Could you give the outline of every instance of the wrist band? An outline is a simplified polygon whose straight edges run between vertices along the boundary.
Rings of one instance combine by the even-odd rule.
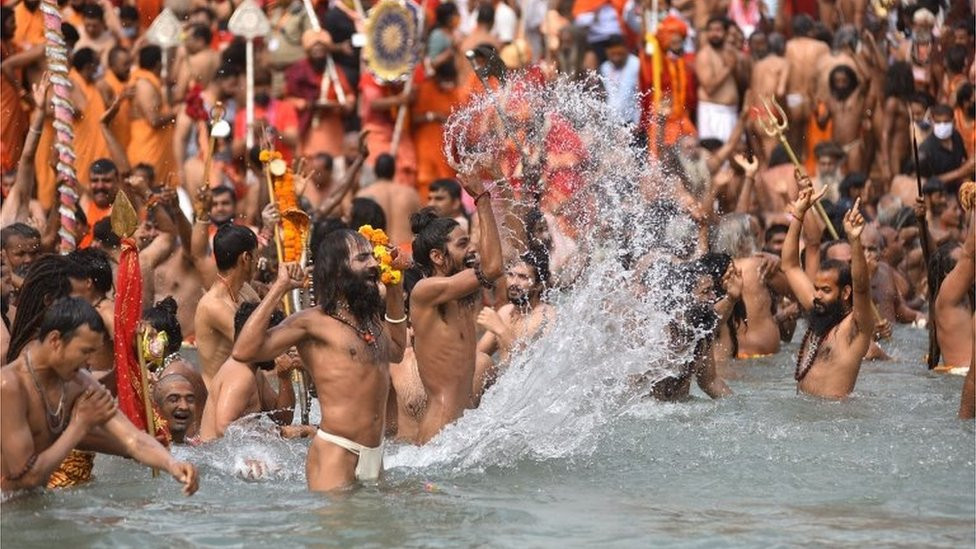
[[[406,314],[400,319],[395,320],[390,318],[387,314],[384,314],[384,317],[385,321],[391,324],[400,324],[408,320],[408,316]]]
[[[495,284],[485,276],[478,264],[474,269],[477,279],[482,287],[489,290],[494,290]]]
[[[479,200],[486,196],[490,199],[491,196],[490,191],[486,190],[474,197],[474,202],[476,206],[479,201]]]
[[[802,224],[804,222],[803,221],[802,217],[797,216],[794,212],[789,212],[789,215],[794,219]]]

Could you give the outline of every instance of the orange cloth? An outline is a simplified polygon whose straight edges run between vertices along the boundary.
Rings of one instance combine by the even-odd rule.
[[[5,171],[12,168],[18,163],[29,126],[29,117],[20,99],[20,87],[8,77],[6,71],[0,77],[0,167]],[[16,46],[4,41],[0,48],[0,59],[5,59],[16,52]]]
[[[84,96],[86,106],[80,118],[76,118],[73,126],[74,132],[74,140],[72,144],[76,155],[75,166],[81,188],[87,191],[89,180],[89,167],[95,160],[111,157],[101,129],[100,119],[107,107],[101,93],[95,84],[90,84],[76,71],[72,70],[68,75],[76,87]]]
[[[131,121],[131,133],[130,142],[126,152],[130,165],[135,165],[141,162],[151,165],[155,168],[157,181],[168,181],[169,175],[175,168],[175,161],[173,155],[173,124],[160,128],[153,128],[148,119],[133,117]],[[144,69],[134,69],[130,76],[130,82],[134,84],[139,80],[145,80],[152,84],[161,98],[162,94],[161,80],[156,74]]]
[[[14,15],[16,26],[14,37],[14,42],[20,47],[45,43],[43,15],[39,7],[33,12],[29,11],[23,2],[19,2],[14,9]]]
[[[140,26],[143,29],[148,29],[152,23],[162,10],[163,4],[162,0],[136,0],[136,6],[139,14]]]
[[[56,197],[56,175],[49,162],[54,154],[53,148],[55,137],[51,117],[47,117],[43,127],[35,157],[35,176],[38,202],[48,211],[55,203]]]
[[[85,213],[89,230],[79,244],[78,248],[86,248],[90,246],[94,239],[93,230],[95,224],[110,215],[112,210],[111,205],[105,208],[100,208],[93,202],[89,202],[85,209]]]
[[[124,99],[110,125],[112,133],[123,149],[127,149],[131,139],[131,122],[130,111],[131,99]],[[128,82],[123,82],[110,70],[106,70],[104,80],[112,90],[113,94],[117,97],[123,94],[124,90],[128,85]]]
[[[976,122],[967,120],[961,108],[954,109],[955,128],[961,135],[968,158],[972,158],[976,148]]]
[[[574,0],[572,13],[574,18],[578,17],[579,15],[596,11],[606,4],[610,4],[618,13],[622,13],[626,0]]]
[[[803,162],[805,168],[808,174],[813,174],[817,173],[817,160],[813,150],[819,142],[831,141],[833,134],[833,121],[829,120],[824,128],[820,128],[817,122],[815,112],[810,118],[807,129],[806,141],[803,148],[806,156]],[[817,111],[826,107],[822,105],[817,107]]]
[[[426,201],[429,186],[434,180],[456,176],[455,172],[448,163],[444,155],[443,122],[437,121],[427,122],[421,118],[415,124],[413,136],[417,154],[417,189],[420,194],[422,203]],[[461,91],[459,87],[444,89],[432,78],[420,84],[412,110],[420,116],[428,112],[446,116],[461,102]]]
[[[378,84],[370,75],[364,75],[360,80],[361,101],[360,106],[360,114],[362,122],[362,129],[369,131],[366,140],[366,144],[370,153],[368,162],[372,163],[378,155],[390,152],[395,122],[394,110],[383,112],[372,111],[371,104],[378,99],[398,94],[391,86]],[[408,116],[404,124],[404,130],[401,134],[399,146],[396,152],[396,167],[395,182],[414,186],[416,179],[416,151],[409,131],[410,123]]]

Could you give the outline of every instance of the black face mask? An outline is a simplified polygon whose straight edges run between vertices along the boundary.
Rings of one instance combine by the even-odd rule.
[[[819,336],[824,336],[834,327],[841,322],[846,315],[843,303],[840,298],[828,304],[814,299],[814,306],[807,315],[810,329]]]

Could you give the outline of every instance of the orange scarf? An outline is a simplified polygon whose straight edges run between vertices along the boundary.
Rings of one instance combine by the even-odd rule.
[[[675,117],[680,117],[684,115],[687,87],[685,60],[681,57],[674,59],[667,55],[664,56],[665,65],[668,71],[671,86],[672,104],[672,115]]]

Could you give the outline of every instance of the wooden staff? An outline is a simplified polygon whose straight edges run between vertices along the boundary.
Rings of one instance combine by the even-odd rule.
[[[347,100],[344,89],[342,88],[333,57],[331,53],[327,53],[326,58],[326,73],[323,77],[320,89],[320,94],[319,98],[320,102],[326,102],[329,88],[334,86],[338,101],[342,106],[346,106]],[[303,0],[303,4],[312,30],[317,33],[322,30],[313,6],[311,0]],[[321,117],[317,109],[312,108],[315,112],[313,119],[313,127],[319,127]]]
[[[927,219],[923,217],[919,222],[919,234],[927,275],[927,283],[929,296],[928,303],[928,320],[927,324],[929,339],[929,344],[927,365],[930,370],[937,366],[941,354],[941,350],[938,343],[934,313],[934,304],[936,296],[935,279],[930,259],[930,246],[927,223]],[[909,105],[908,111],[910,120],[910,130],[912,137],[913,158],[914,160],[917,191],[919,199],[923,196],[922,183],[920,174],[919,155],[919,149],[915,129],[914,116]]]

